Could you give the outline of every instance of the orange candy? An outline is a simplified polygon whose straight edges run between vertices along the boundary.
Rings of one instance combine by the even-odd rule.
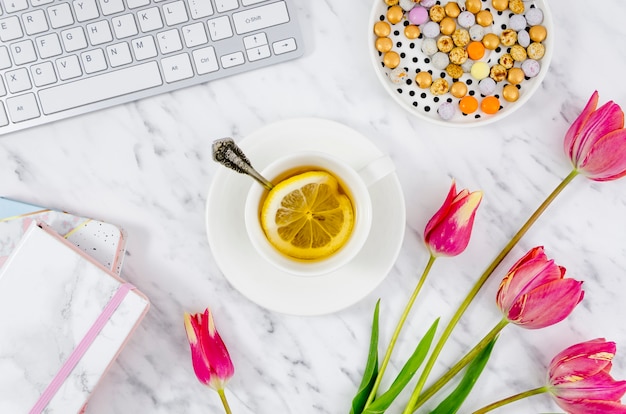
[[[476,98],[470,95],[467,95],[462,98],[459,102],[459,107],[462,113],[467,114],[469,114],[475,112],[478,108],[478,102]]]
[[[469,58],[473,60],[477,60],[481,59],[484,55],[485,51],[485,47],[482,42],[475,41],[468,43],[467,50]]]
[[[499,99],[494,96],[486,96],[482,101],[480,106],[482,111],[487,114],[494,114],[498,112],[500,107],[500,104]]]

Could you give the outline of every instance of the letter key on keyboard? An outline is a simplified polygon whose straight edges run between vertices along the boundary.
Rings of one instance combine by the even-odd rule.
[[[0,0],[0,135],[85,113],[276,64],[299,57],[303,54],[302,35],[295,17],[293,0]]]

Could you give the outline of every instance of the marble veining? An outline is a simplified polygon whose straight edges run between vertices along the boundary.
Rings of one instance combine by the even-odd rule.
[[[306,55],[298,60],[16,133],[0,138],[0,195],[122,226],[128,235],[122,275],[151,299],[151,309],[92,396],[86,414],[194,414],[223,412],[217,394],[198,383],[193,372],[182,320],[183,311],[196,312],[211,306],[218,329],[230,349],[236,372],[226,391],[235,414],[295,413],[347,413],[363,369],[369,337],[370,319],[376,300],[381,299],[381,344],[385,344],[428,258],[422,240],[424,226],[443,200],[453,178],[459,187],[485,191],[469,247],[459,258],[438,260],[406,324],[389,369],[395,371],[436,316],[446,322],[478,276],[532,212],[571,169],[562,149],[564,133],[596,89],[602,103],[611,99],[626,108],[626,93],[621,76],[626,58],[625,3],[615,0],[595,4],[553,0],[550,4],[555,26],[555,49],[551,67],[542,85],[524,107],[502,120],[483,127],[461,129],[436,126],[415,118],[397,105],[378,82],[369,59],[368,23],[372,2],[297,2],[297,12],[305,37]],[[299,317],[272,312],[255,305],[230,286],[216,264],[205,235],[205,200],[213,178],[220,167],[211,160],[211,140],[230,135],[238,140],[271,122],[300,117],[320,117],[343,123],[366,136],[395,162],[407,208],[406,233],[399,258],[377,290],[349,308],[325,316]],[[586,298],[567,320],[537,332],[506,327],[476,391],[467,399],[464,414],[504,396],[543,384],[547,364],[556,353],[572,344],[601,336],[618,343],[613,372],[618,379],[626,379],[626,330],[621,318],[626,312],[626,244],[624,210],[626,203],[626,180],[595,184],[580,176],[571,183],[498,268],[462,319],[432,375],[440,374],[501,318],[494,303],[498,282],[511,264],[532,247],[543,244],[548,255],[567,268],[567,276],[585,281]],[[506,407],[505,413],[560,412],[548,396],[542,395]],[[16,365],[1,370],[0,379],[19,371]],[[398,413],[408,395],[388,412]]]

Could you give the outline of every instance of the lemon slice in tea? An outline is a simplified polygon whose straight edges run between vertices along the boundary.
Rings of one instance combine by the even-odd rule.
[[[261,225],[270,243],[279,251],[288,256],[304,260],[317,260],[325,258],[340,249],[349,239],[354,223],[354,214],[351,202],[347,195],[341,192],[336,178],[324,171],[310,171],[289,178],[279,183],[270,191],[261,208]]]

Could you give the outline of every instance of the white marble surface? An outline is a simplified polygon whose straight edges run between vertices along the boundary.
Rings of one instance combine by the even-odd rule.
[[[626,4],[618,0],[605,1],[591,14],[590,3],[551,0],[556,28],[553,64],[542,86],[526,106],[502,121],[483,127],[461,130],[429,125],[401,110],[379,85],[369,61],[367,38],[371,1],[298,1],[298,12],[306,42],[307,55],[292,62],[40,127],[0,138],[0,195],[118,224],[128,230],[128,249],[122,274],[150,297],[153,307],[91,399],[87,413],[221,413],[217,394],[201,386],[194,377],[182,320],[183,312],[212,307],[218,327],[231,352],[236,371],[227,391],[234,413],[347,413],[365,362],[371,313],[377,299],[381,297],[381,342],[386,345],[396,320],[428,257],[421,241],[424,225],[443,200],[453,177],[461,187],[485,191],[469,247],[459,258],[438,260],[410,317],[389,370],[394,372],[434,316],[446,321],[477,277],[526,218],[571,169],[562,149],[563,136],[594,90],[599,90],[601,103],[611,99],[626,107],[626,91],[622,74],[626,57],[624,19]],[[205,235],[205,199],[213,176],[220,167],[211,161],[210,142],[227,134],[239,139],[272,121],[311,116],[339,121],[367,136],[395,161],[407,204],[406,236],[398,262],[376,291],[352,307],[328,316],[298,317],[269,312],[250,302],[230,286],[216,265]],[[544,244],[548,255],[567,268],[569,277],[585,280],[586,299],[565,322],[537,332],[506,327],[477,392],[471,396],[463,413],[515,392],[542,384],[546,365],[557,352],[574,343],[602,336],[619,343],[613,374],[626,379],[626,334],[621,315],[626,314],[626,242],[625,231],[626,179],[608,183],[594,183],[579,177],[565,190],[497,271],[459,326],[434,371],[440,372],[500,318],[493,299],[503,271],[531,247]],[[502,412],[514,413],[559,411],[545,394],[513,405]]]

